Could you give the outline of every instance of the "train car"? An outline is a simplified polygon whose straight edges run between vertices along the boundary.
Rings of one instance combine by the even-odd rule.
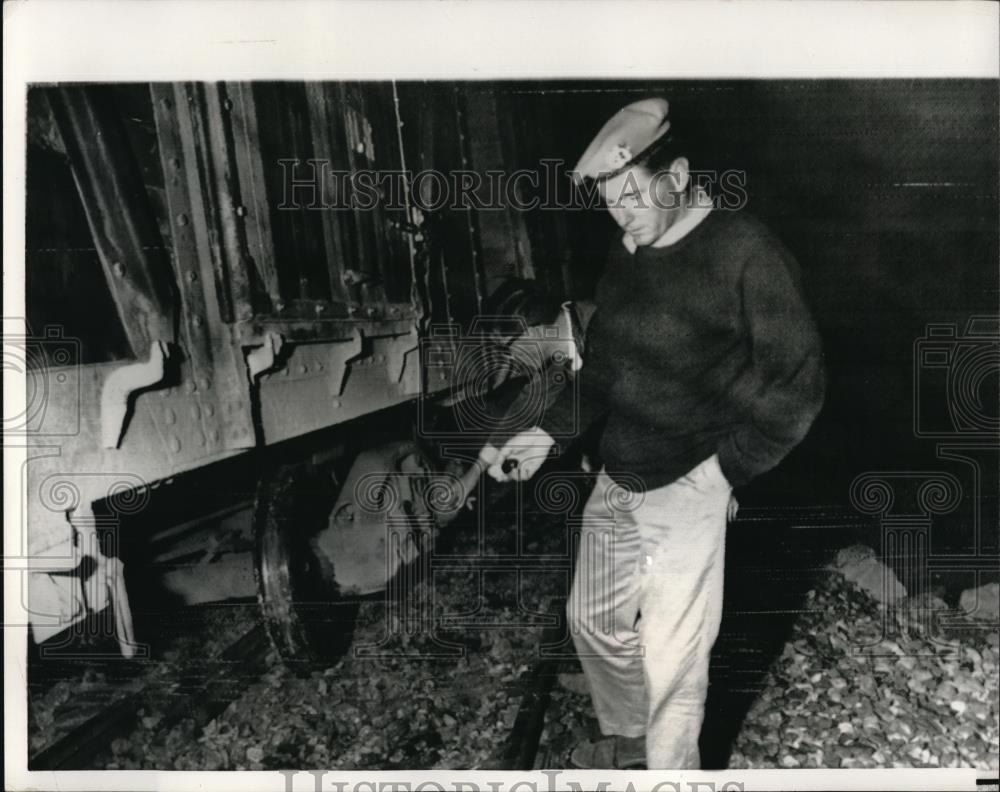
[[[28,403],[19,428],[30,448],[26,467],[28,572],[25,597],[33,640],[44,648],[66,645],[75,625],[102,613],[125,657],[140,653],[129,594],[143,570],[126,569],[120,551],[125,526],[141,533],[159,513],[154,542],[183,536],[192,514],[224,526],[233,504],[189,503],[185,522],[163,523],[177,477],[216,469],[220,462],[252,456],[259,476],[254,552],[202,554],[214,564],[172,571],[168,582],[183,601],[196,602],[257,593],[275,644],[291,659],[312,648],[293,605],[298,599],[377,591],[420,552],[413,525],[447,519],[474,484],[474,475],[461,476],[481,439],[467,426],[453,432],[456,407],[491,391],[504,376],[481,364],[483,320],[497,285],[520,277],[561,298],[572,293],[565,257],[537,254],[543,241],[566,235],[559,213],[521,212],[489,205],[480,175],[530,157],[496,91],[469,84],[261,82],[33,86],[28,93],[26,322],[17,341],[29,379]],[[289,524],[288,508],[318,515],[315,533]],[[397,498],[393,508],[356,502],[368,491]],[[320,583],[301,565],[304,546],[314,564],[320,546]],[[484,200],[440,201],[456,187]],[[540,102],[538,118],[517,120],[538,128],[548,123]],[[402,514],[402,532],[390,528]]]

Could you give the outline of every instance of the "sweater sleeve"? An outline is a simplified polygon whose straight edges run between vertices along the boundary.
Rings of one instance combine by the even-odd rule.
[[[574,375],[566,365],[548,365],[530,379],[497,422],[489,440],[491,444],[498,448],[519,432],[538,425],[557,440],[570,439],[583,432],[603,411],[603,405],[582,391],[580,377]]]
[[[589,377],[583,375],[572,379],[559,393],[557,397],[545,411],[539,426],[556,440],[574,438],[580,435],[609,409],[598,391],[593,387]],[[580,373],[586,371],[586,362]]]
[[[584,375],[593,373],[593,364],[589,369],[586,365],[574,374],[567,365],[552,364],[535,374],[513,401],[497,424],[497,428],[491,435],[489,442],[498,448],[518,432],[539,426],[557,440],[570,439],[582,433],[608,410],[592,381],[593,377]],[[597,307],[590,301],[575,301],[574,306],[580,325],[581,336],[578,340],[578,347],[587,361],[584,339]]]
[[[721,468],[732,486],[739,486],[774,467],[804,438],[823,403],[825,382],[822,347],[817,329],[805,303],[797,278],[797,265],[789,255],[763,247],[750,256],[742,275],[743,314],[751,349],[751,363],[736,380],[729,393],[732,400],[744,419],[720,444],[718,451]]]

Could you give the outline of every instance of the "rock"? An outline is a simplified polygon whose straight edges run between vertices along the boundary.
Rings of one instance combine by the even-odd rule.
[[[846,567],[852,566],[865,561],[876,558],[876,554],[874,550],[866,545],[857,544],[842,549],[838,552],[833,565],[835,569],[842,571]]]
[[[1000,583],[991,583],[980,587],[968,589],[962,592],[959,601],[960,609],[977,620],[992,623],[1000,622]]]
[[[583,673],[559,673],[557,679],[560,686],[564,689],[575,694],[589,696],[590,692],[589,685]]]
[[[893,571],[872,555],[847,563],[839,568],[840,573],[849,581],[855,584],[869,595],[872,599],[881,604],[893,604],[903,599],[907,594],[906,590]]]

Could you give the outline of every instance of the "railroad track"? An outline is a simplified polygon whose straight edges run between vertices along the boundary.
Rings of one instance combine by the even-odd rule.
[[[154,710],[161,716],[154,726],[157,733],[165,733],[180,722],[189,718],[199,730],[220,714],[263,674],[265,658],[271,647],[264,625],[260,622],[210,660],[193,661],[186,669],[183,663],[174,676],[178,681],[165,708]],[[515,686],[520,697],[513,725],[492,756],[489,764],[498,770],[532,770],[538,755],[553,686],[561,668],[561,657],[539,652],[530,669]],[[140,710],[149,704],[148,690],[144,687],[109,706],[30,758],[28,767],[39,770],[69,769],[93,766],[95,757],[108,753],[114,739],[128,737],[137,724]],[[539,640],[541,645],[553,646],[562,639],[557,628],[543,630]],[[757,558],[747,557],[741,560],[747,571],[756,565]],[[562,611],[558,603],[553,603],[557,611]]]
[[[165,710],[157,725],[158,730],[165,731],[184,719],[192,719],[199,728],[214,718],[242,693],[245,680],[263,672],[270,645],[263,626],[258,623],[206,664],[209,672],[196,674],[190,670],[180,676],[185,692]],[[87,767],[94,757],[109,750],[113,739],[126,736],[136,727],[140,711],[146,704],[149,691],[144,688],[114,703],[78,726],[66,735],[29,758],[28,767],[32,770],[63,770]]]
[[[257,681],[266,669],[266,657],[272,647],[262,624],[257,624],[215,657],[182,670],[177,676],[177,692],[156,723],[157,733],[165,733],[182,721],[190,721],[199,731],[241,696],[249,684]],[[141,711],[149,706],[150,692],[147,686],[111,704],[29,758],[29,770],[69,770],[93,767],[95,757],[110,754],[113,740],[128,737],[138,727]],[[558,657],[539,656],[525,679],[515,722],[495,758],[497,769],[511,770],[532,769],[538,751],[551,691],[559,666]],[[547,630],[540,638],[542,644],[551,644],[559,635]]]

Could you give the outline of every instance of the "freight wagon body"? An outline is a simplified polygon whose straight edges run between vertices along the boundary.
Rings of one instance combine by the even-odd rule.
[[[534,278],[557,295],[567,294],[563,260],[532,255],[540,236],[555,240],[564,232],[558,214],[487,207],[483,185],[468,175],[508,169],[524,156],[497,93],[484,86],[401,83],[160,83],[156,84],[35,86],[29,91],[27,158],[27,322],[16,330],[28,380],[27,408],[20,423],[29,457],[22,474],[27,498],[25,601],[35,642],[50,641],[91,613],[111,612],[121,650],[130,655],[136,647],[122,562],[105,538],[121,521],[147,509],[152,489],[171,486],[172,477],[236,456],[259,453],[398,409],[417,420],[467,395],[470,380],[455,369],[496,285],[511,276]],[[414,445],[410,457],[393,452],[371,464],[426,471],[428,461]],[[352,457],[367,450],[363,439],[350,445]],[[279,544],[257,552],[286,553]],[[328,443],[327,454],[345,453]],[[350,578],[349,558],[340,573]]]

